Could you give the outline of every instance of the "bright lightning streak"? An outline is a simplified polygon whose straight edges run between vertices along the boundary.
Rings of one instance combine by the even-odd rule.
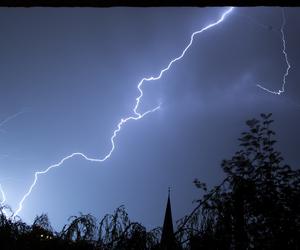
[[[0,190],[2,198],[1,202],[0,203],[0,208],[2,213],[7,217],[8,217],[8,214],[6,210],[7,208],[5,205],[6,200],[6,196],[1,184],[0,185]]]
[[[14,114],[9,116],[0,122],[0,128],[10,121],[11,120],[15,118],[24,113],[25,113],[25,111],[22,111],[18,112]],[[1,184],[0,185],[0,191],[2,198],[1,203],[0,201],[0,206],[2,209],[5,204],[6,200],[6,196]],[[7,155],[2,155],[1,157],[0,155],[0,159],[3,159],[7,157]],[[1,129],[0,129],[1,132],[6,131]],[[7,215],[4,210],[3,210],[5,215]]]
[[[257,86],[267,92],[275,95],[279,95],[285,92],[286,78],[288,76],[291,66],[289,62],[288,57],[286,50],[286,42],[285,38],[284,29],[286,22],[285,14],[284,13],[284,9],[282,9],[282,15],[283,21],[281,27],[282,42],[283,48],[282,53],[284,54],[285,60],[287,66],[286,71],[283,77],[282,84],[282,86],[280,90],[276,91],[268,90],[270,89],[266,88],[259,84],[257,84]]]
[[[120,131],[122,127],[122,125],[131,120],[138,120],[142,118],[146,115],[150,113],[154,112],[160,108],[160,106],[158,106],[153,109],[145,112],[141,114],[136,112],[137,116],[131,116],[126,118],[122,118],[118,124],[116,129],[115,129],[111,138],[111,145],[112,145],[111,149],[108,154],[104,157],[99,159],[87,157],[85,154],[78,152],[73,153],[65,157],[59,162],[50,166],[44,170],[35,172],[34,177],[35,175],[34,180],[30,187],[28,191],[23,197],[19,203],[19,206],[13,216],[15,216],[22,210],[23,206],[23,204],[26,199],[31,193],[38,180],[38,176],[41,175],[45,174],[52,169],[60,166],[67,160],[74,157],[75,156],[80,156],[84,158],[85,160],[93,162],[102,162],[108,159],[111,155],[115,148],[115,143],[114,141],[117,135]]]
[[[73,153],[65,157],[59,162],[50,166],[44,170],[35,172],[34,176],[34,180],[29,189],[25,194],[19,203],[19,207],[15,212],[13,216],[15,216],[23,209],[23,204],[26,199],[31,193],[37,182],[39,175],[45,174],[52,169],[60,166],[67,160],[76,156],[80,156],[88,161],[97,162],[103,162],[109,158],[113,152],[115,148],[115,139],[122,128],[122,126],[131,120],[138,120],[142,118],[146,115],[150,113],[154,112],[160,108],[160,105],[154,108],[143,113],[140,113],[138,110],[143,94],[142,87],[143,83],[153,81],[159,80],[163,75],[167,71],[171,68],[172,64],[182,59],[192,44],[196,35],[201,33],[223,22],[226,17],[234,8],[230,7],[225,11],[217,21],[206,26],[200,30],[193,32],[190,38],[190,41],[179,56],[170,61],[166,68],[162,69],[157,76],[152,76],[148,78],[144,78],[138,83],[137,88],[139,92],[138,97],[134,100],[136,100],[135,105],[133,109],[134,116],[127,117],[121,119],[117,126],[117,129],[115,129],[112,136],[110,140],[111,142],[111,149],[105,157],[99,159],[87,157],[85,154],[79,152]]]
[[[1,184],[0,185],[0,190],[2,198],[0,205],[1,207],[5,204],[6,198],[6,196]]]
[[[0,123],[0,128],[8,122],[13,119],[24,113],[25,113],[25,111],[21,111],[19,112],[18,112],[6,118],[2,121]]]
[[[190,38],[190,41],[181,54],[181,55],[170,61],[170,62],[167,67],[161,70],[159,75],[156,77],[143,78],[139,83],[137,87],[140,93],[140,94],[136,99],[136,104],[133,111],[134,111],[135,114],[138,114],[137,110],[140,103],[140,100],[143,95],[143,93],[141,89],[141,87],[145,80],[146,81],[154,81],[160,79],[164,73],[165,72],[169,70],[173,63],[183,58],[187,51],[190,47],[192,44],[196,35],[205,31],[219,24],[219,23],[223,22],[226,17],[234,8],[235,7],[231,7],[226,11],[224,12],[219,20],[206,26],[200,30],[193,33],[192,34]]]

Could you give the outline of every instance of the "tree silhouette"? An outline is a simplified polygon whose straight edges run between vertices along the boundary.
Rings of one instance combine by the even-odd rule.
[[[213,188],[198,201],[198,205],[192,213],[181,220],[177,236],[191,249],[198,249],[202,247],[206,249],[299,249],[300,221],[300,171],[291,169],[288,165],[283,164],[283,159],[281,155],[275,148],[276,142],[273,138],[276,133],[269,128],[273,122],[271,114],[261,114],[261,120],[253,119],[246,122],[249,130],[243,133],[239,139],[240,143],[240,148],[230,160],[223,160],[221,165],[226,177],[221,184]],[[197,188],[206,189],[205,185],[196,179],[194,183]]]
[[[157,248],[160,234],[160,231],[157,227],[149,232],[146,231],[146,228],[139,223],[135,222],[131,222],[126,211],[125,210],[124,206],[119,206],[116,210],[114,214],[107,214],[100,222],[99,226],[99,230],[98,245],[101,247],[107,247],[103,249],[138,249],[142,250],[145,249],[153,249]]]

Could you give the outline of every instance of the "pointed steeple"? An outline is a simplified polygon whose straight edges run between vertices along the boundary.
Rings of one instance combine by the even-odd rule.
[[[170,194],[170,189],[169,187],[168,193],[168,197],[167,204],[165,212],[165,215],[163,227],[161,241],[160,245],[162,250],[171,250],[176,249],[176,242],[173,229],[172,213],[171,209]]]

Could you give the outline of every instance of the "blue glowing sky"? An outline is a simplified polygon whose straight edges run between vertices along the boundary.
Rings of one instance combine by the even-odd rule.
[[[137,121],[130,121],[122,129],[116,140],[116,148],[109,160],[102,163],[91,163],[77,156],[40,178],[20,213],[21,218],[30,223],[37,214],[47,213],[55,228],[60,228],[66,223],[69,216],[83,212],[102,217],[124,203],[132,220],[140,221],[148,227],[161,226],[168,187],[172,188],[172,201],[174,220],[178,219],[193,209],[192,201],[200,195],[191,182],[197,177],[211,185],[217,184],[222,178],[220,163],[222,159],[231,157],[237,148],[239,135],[245,128],[244,121],[266,111],[274,114],[278,146],[288,164],[295,168],[299,167],[300,129],[300,95],[299,78],[300,52],[299,48],[300,8],[285,8],[286,23],[285,30],[288,56],[292,67],[287,78],[286,92],[279,96],[270,94],[256,87],[258,83],[275,90],[280,89],[286,65],[282,51],[280,28],[282,21],[281,8],[236,8],[223,23],[198,36],[183,59],[175,64],[160,80],[143,85],[144,95],[140,108],[141,113],[161,103],[161,109]],[[0,122],[17,113],[22,112],[0,126],[0,182],[7,196],[7,203],[16,211],[19,202],[33,181],[35,171],[44,169],[73,152],[82,152],[91,157],[104,157],[111,148],[110,138],[120,118],[130,116],[138,93],[136,86],[142,78],[156,75],[175,57],[179,55],[187,44],[192,33],[217,20],[225,8],[119,8],[106,9],[88,8],[20,8],[14,9],[0,8]]]

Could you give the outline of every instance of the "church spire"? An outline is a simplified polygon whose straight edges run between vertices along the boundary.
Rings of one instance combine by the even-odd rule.
[[[173,226],[172,215],[170,197],[170,187],[168,190],[168,195],[167,206],[166,206],[164,222],[163,227],[161,241],[161,249],[166,250],[176,249],[176,243],[174,235]]]

